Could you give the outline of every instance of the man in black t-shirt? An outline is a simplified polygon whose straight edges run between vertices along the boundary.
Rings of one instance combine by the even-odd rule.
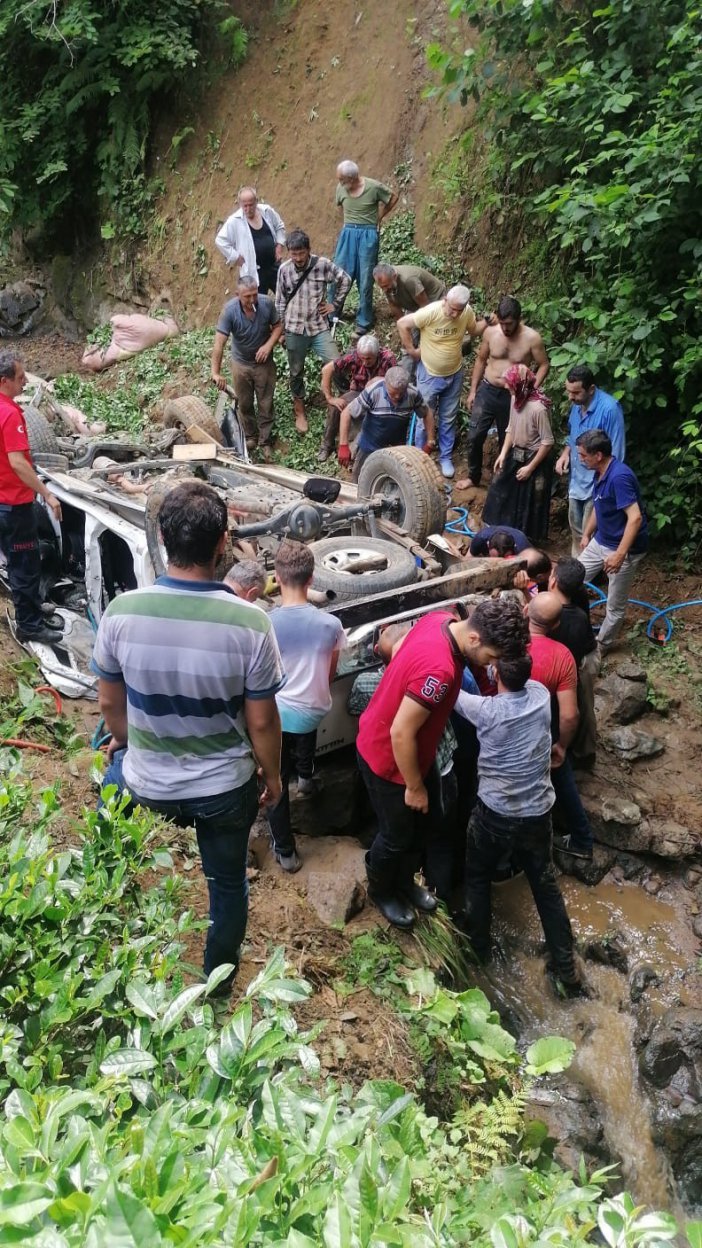
[[[591,766],[595,759],[597,740],[597,729],[594,710],[594,683],[599,670],[596,642],[589,615],[589,599],[584,585],[585,571],[582,564],[576,558],[566,557],[558,560],[553,568],[548,587],[562,602],[561,621],[552,636],[568,648],[576,661],[578,672],[577,696],[580,721],[571,748],[574,761],[582,766]]]

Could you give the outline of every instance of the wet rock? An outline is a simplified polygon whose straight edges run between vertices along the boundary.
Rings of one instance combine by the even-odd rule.
[[[673,820],[651,819],[648,822],[649,844],[650,852],[665,858],[681,859],[699,854],[701,845],[699,832],[694,832]]]
[[[360,879],[344,877],[324,871],[309,871],[307,883],[307,898],[321,920],[331,926],[344,924],[361,911],[365,905],[366,893],[364,886]]]
[[[641,821],[642,816],[640,808],[636,803],[614,796],[609,796],[602,799],[601,806],[602,817],[606,822],[619,824],[627,826],[637,826]]]
[[[692,924],[692,929],[696,937],[702,940],[702,915],[698,915],[694,920]]]
[[[603,735],[603,744],[626,761],[635,761],[642,758],[654,757],[662,753],[665,748],[664,743],[651,734],[625,726],[620,726]]]
[[[656,1027],[639,1060],[641,1073],[654,1087],[662,1088],[668,1085],[681,1067],[685,1067],[698,1093],[702,1090],[702,1008],[688,1007],[675,1007],[666,1012]]]
[[[698,1215],[702,1207],[702,1141],[698,1140],[693,1142],[683,1150],[674,1167],[674,1172],[680,1194],[686,1207],[694,1214]]]
[[[645,684],[647,679],[645,669],[636,659],[630,658],[619,664],[616,669],[616,675],[621,678],[627,680]]]
[[[624,938],[620,932],[616,932],[599,939],[588,943],[584,950],[584,957],[601,965],[610,966],[624,974],[628,973],[628,952]]]
[[[30,329],[40,307],[43,293],[27,282],[19,281],[0,289],[0,337],[11,335],[22,335]]]
[[[612,1160],[606,1144],[600,1115],[590,1095],[583,1087],[563,1077],[558,1077],[557,1086],[552,1087],[540,1086],[532,1090],[526,1109],[526,1120],[537,1120],[545,1124],[551,1137],[558,1141],[555,1150],[556,1157],[562,1165],[577,1172],[581,1156],[585,1157],[588,1168],[608,1163]]]
[[[592,885],[599,883],[611,868],[615,860],[615,855],[610,848],[596,844],[593,849],[593,859],[589,861],[575,858],[554,848],[554,860],[561,871],[580,880],[585,884]]]
[[[651,874],[644,880],[643,885],[644,890],[650,895],[656,896],[661,890],[663,886],[663,881],[659,875]]]
[[[600,681],[597,692],[599,697],[605,699],[605,707],[611,720],[621,724],[628,724],[642,715],[647,710],[647,698],[646,685],[638,679],[624,679],[617,673]]]
[[[630,979],[630,998],[633,1003],[639,1002],[648,987],[652,985],[657,985],[660,981],[658,973],[651,964],[646,963],[640,965],[634,969]]]
[[[613,874],[628,881],[635,880],[641,877],[644,873],[646,869],[645,865],[640,858],[632,854],[621,852],[616,855],[616,861],[617,865]]]
[[[685,872],[684,883],[687,889],[695,889],[702,878],[702,867],[691,867]]]

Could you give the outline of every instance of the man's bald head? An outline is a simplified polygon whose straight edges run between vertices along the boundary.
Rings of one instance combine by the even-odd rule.
[[[554,592],[544,592],[534,596],[529,603],[528,612],[530,631],[539,634],[546,634],[551,632],[558,626],[561,617],[562,607],[561,601]]]

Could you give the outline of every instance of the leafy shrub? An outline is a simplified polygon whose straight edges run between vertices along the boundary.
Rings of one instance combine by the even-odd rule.
[[[629,459],[640,476],[656,530],[693,552],[702,543],[702,418],[701,382],[702,184],[698,154],[702,137],[702,100],[697,77],[702,38],[698,6],[690,0],[643,0],[634,6],[623,0],[604,7],[500,0],[450,0],[450,14],[467,19],[477,30],[476,45],[458,53],[433,44],[428,55],[449,98],[477,103],[477,122],[470,134],[481,136],[482,158],[474,166],[484,185],[471,188],[474,199],[489,213],[493,235],[524,229],[541,233],[539,264],[547,273],[556,258],[560,271],[545,290],[537,270],[529,280],[541,294],[536,322],[560,343],[551,360],[561,370],[579,361],[592,364],[603,384],[621,398],[630,418]]]
[[[26,231],[82,224],[83,234],[90,229],[100,201],[104,218],[102,237],[133,241],[141,236],[159,184],[146,178],[146,160],[153,111],[165,95],[193,78],[198,63],[200,35],[220,9],[219,0],[134,0],[119,4],[81,0],[62,5],[30,0],[19,6],[12,0],[0,0],[0,36],[4,51],[0,95],[3,141],[0,147],[0,238],[19,228]],[[230,62],[237,65],[246,53],[246,35],[237,19],[229,15],[220,25],[220,39]]]

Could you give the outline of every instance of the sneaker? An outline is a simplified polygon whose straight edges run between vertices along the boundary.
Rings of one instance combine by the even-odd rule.
[[[38,629],[31,632],[17,631],[17,638],[20,642],[29,643],[56,644],[62,636],[63,626],[60,630],[44,624]]]
[[[308,796],[312,795],[318,791],[319,785],[317,778],[314,776],[309,778],[303,777],[298,777],[297,786],[297,793],[302,796]]]
[[[455,474],[455,469],[451,459],[442,459],[440,462],[440,467],[442,475],[446,478],[453,478]]]
[[[326,462],[330,458],[332,454],[332,448],[325,445],[322,445],[319,450],[317,456],[318,461],[322,463]]]
[[[567,834],[562,836],[554,836],[553,841],[553,846],[555,850],[569,855],[576,858],[588,861],[592,861],[593,857],[593,851],[592,847],[587,848],[578,846],[573,844],[571,834]]]
[[[289,854],[283,854],[276,850],[275,855],[276,860],[284,872],[292,874],[298,872],[302,866],[302,862],[294,848]]]
[[[264,462],[271,462],[273,457],[271,448],[269,444],[265,443],[258,446],[258,451]]]
[[[546,968],[546,975],[557,998],[562,999],[574,999],[580,997],[590,998],[591,993],[588,985],[577,976],[566,978],[559,974],[552,965],[548,964]]]

